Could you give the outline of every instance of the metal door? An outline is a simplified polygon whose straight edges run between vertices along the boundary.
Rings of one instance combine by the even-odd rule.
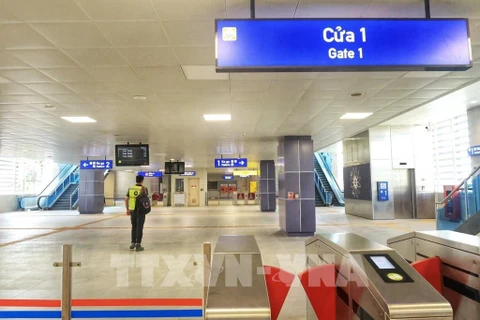
[[[412,180],[412,174],[413,170],[405,169],[394,169],[392,173],[393,182],[394,204],[395,215],[395,219],[414,219],[414,201],[413,192],[414,184]]]

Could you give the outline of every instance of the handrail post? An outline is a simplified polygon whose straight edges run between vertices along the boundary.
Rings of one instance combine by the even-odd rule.
[[[72,244],[64,244],[62,248],[63,248],[63,257],[62,262],[58,263],[59,262],[54,263],[54,267],[62,267],[62,289],[61,312],[62,320],[71,320],[72,291],[72,267],[80,267],[82,263],[76,262],[72,262],[73,255],[72,254]]]
[[[211,271],[211,262],[212,256],[211,243],[206,241],[203,245],[203,255],[204,259],[203,263],[204,267],[203,284],[204,288],[203,299],[203,314],[205,315],[206,306],[209,286]]]

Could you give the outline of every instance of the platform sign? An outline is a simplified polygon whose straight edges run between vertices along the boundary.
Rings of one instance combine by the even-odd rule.
[[[163,172],[157,171],[152,171],[150,172],[138,172],[138,175],[146,177],[163,177]]]
[[[183,175],[182,173],[181,176],[196,176],[196,171],[185,171]]]
[[[435,70],[465,70],[471,67],[472,59],[468,20],[464,19],[294,19],[216,19],[216,49],[217,55],[216,68],[218,72],[306,71],[373,71],[384,70],[388,71]]]
[[[480,156],[480,146],[473,146],[468,149],[468,154],[470,157],[475,156]]]
[[[80,169],[83,170],[106,170],[113,169],[113,160],[81,160],[80,163]]]
[[[224,175],[223,178],[223,180],[230,181],[230,180],[234,180],[234,176],[232,175]]]
[[[224,158],[226,159],[215,159],[215,168],[231,168],[242,167],[246,167],[248,166],[248,162],[247,158],[228,158],[230,159]]]

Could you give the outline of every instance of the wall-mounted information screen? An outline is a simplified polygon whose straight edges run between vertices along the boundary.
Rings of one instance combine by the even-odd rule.
[[[149,145],[140,144],[142,145],[127,144],[129,145],[115,145],[115,156],[116,166],[140,166],[149,165]]]

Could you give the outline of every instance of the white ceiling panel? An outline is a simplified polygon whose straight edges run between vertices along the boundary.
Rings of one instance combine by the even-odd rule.
[[[38,93],[43,94],[67,94],[71,93],[71,90],[60,84],[56,83],[36,83],[32,84],[25,84],[26,87]]]
[[[402,1],[394,0],[373,0],[369,7],[365,12],[362,17],[367,18],[396,18],[400,17],[405,18],[425,18],[424,0],[400,0]]]
[[[23,84],[28,83],[53,82],[54,80],[39,71],[35,69],[6,69],[4,70],[0,70],[0,75],[12,81]]]
[[[0,131],[12,125],[11,134],[0,137],[1,153],[18,151],[20,140],[38,138],[45,143],[22,144],[26,154],[43,157],[47,152],[57,160],[77,162],[85,154],[102,156],[111,155],[114,143],[141,140],[150,142],[152,152],[170,157],[187,157],[199,167],[210,165],[220,149],[249,156],[253,161],[262,158],[275,158],[276,142],[280,135],[317,133],[314,137],[315,148],[320,148],[425,103],[431,107],[427,113],[437,111],[444,105],[470,105],[470,101],[480,100],[480,88],[467,84],[480,79],[480,60],[471,69],[464,72],[353,72],[215,73],[214,19],[227,17],[248,18],[250,1],[243,0],[0,0],[0,113],[15,117],[15,122],[0,117]],[[392,0],[256,0],[256,17],[423,17],[423,2],[419,0],[396,1]],[[480,8],[480,1],[460,0],[431,0],[432,14],[467,15],[470,19],[474,60],[480,58],[480,17],[474,17]],[[203,112],[232,112],[234,122],[208,125],[203,119]],[[92,125],[73,125],[59,118],[66,115],[88,114],[99,122]],[[372,116],[364,120],[339,121],[343,113],[354,112],[373,112]],[[430,103],[440,96],[459,89],[459,94]],[[409,119],[426,118],[425,113],[411,115]],[[349,97],[354,92],[365,93],[360,98]],[[134,100],[134,95],[144,95],[147,100]],[[53,105],[56,109],[44,109],[47,104]],[[219,136],[223,147],[219,149]]]
[[[53,44],[36,31],[30,26],[24,23],[11,23],[9,24],[0,24],[0,49],[29,49],[48,48],[52,48],[55,46]]]
[[[96,23],[105,36],[117,47],[133,47],[138,46],[143,47],[168,46],[169,44],[167,37],[160,22],[154,22],[144,21],[132,22],[108,22]]]
[[[151,0],[161,20],[212,20],[218,18],[225,18],[225,0],[197,0],[193,1],[187,0]]]
[[[11,51],[16,58],[35,68],[44,68],[67,67],[77,67],[78,65],[70,58],[65,54],[59,50],[53,49],[50,50],[46,49],[41,49],[39,50],[19,50]]]
[[[295,17],[299,18],[303,17],[308,18],[320,18],[343,17],[347,18],[356,17],[361,17],[365,12],[372,1],[370,0],[354,0],[356,1],[346,0],[329,1],[321,0],[300,0]]]
[[[199,20],[191,21],[185,20],[187,21],[164,21],[163,23],[169,39],[172,45],[176,47],[181,46],[191,47],[192,46],[214,46],[215,42],[214,27],[214,21],[210,20]]]
[[[123,48],[117,49],[120,53],[132,67],[153,67],[170,66],[174,66],[178,65],[174,50],[169,47],[135,47],[133,48]]]
[[[88,22],[78,22],[74,23],[50,23],[32,24],[33,28],[54,44],[59,48],[88,48],[111,47],[111,45],[107,39],[100,33],[100,31],[94,23]]]
[[[96,67],[128,66],[128,64],[116,50],[111,48],[93,48],[91,49],[69,49],[65,51],[70,57],[76,61],[85,68]]]
[[[77,4],[83,9],[92,20],[97,21],[105,21],[120,20],[124,21],[139,20],[156,20],[157,16],[154,9],[149,0],[76,0]]]
[[[4,6],[6,9],[21,20],[29,22],[38,22],[81,21],[87,21],[88,17],[76,3],[74,0],[3,0]]]
[[[212,66],[215,65],[215,47],[211,46],[206,46],[202,47],[175,47],[174,49],[179,62],[182,65],[208,65]]]
[[[120,82],[124,83],[129,82],[136,82],[140,80],[140,79],[134,70],[130,67],[98,67],[94,68],[88,68],[88,73],[92,75],[95,80],[107,83],[114,82]],[[81,82],[86,82],[84,81],[78,81]]]

